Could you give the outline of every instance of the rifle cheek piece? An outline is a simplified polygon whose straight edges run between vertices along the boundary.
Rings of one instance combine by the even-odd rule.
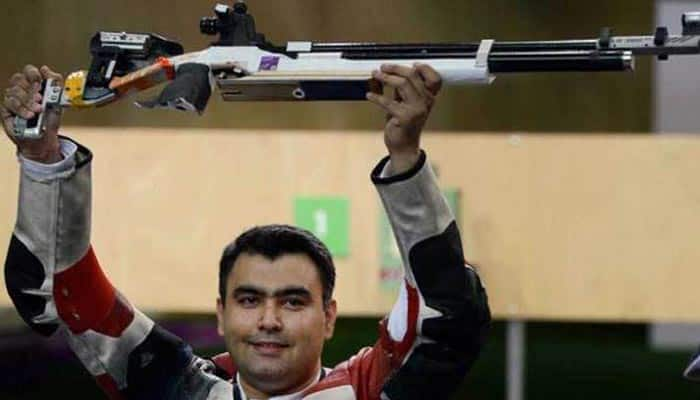
[[[156,99],[137,102],[136,105],[145,108],[161,108],[174,109],[184,111],[195,111],[201,115],[204,111],[211,95],[211,88],[209,76],[211,71],[208,66],[204,64],[194,63],[185,63],[177,68],[175,80],[169,83]]]

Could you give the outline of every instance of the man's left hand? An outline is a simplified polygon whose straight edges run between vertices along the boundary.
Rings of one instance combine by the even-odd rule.
[[[433,68],[425,64],[416,64],[412,67],[389,64],[381,65],[381,70],[373,72],[373,78],[380,82],[384,85],[394,89],[394,98],[391,99],[375,93],[367,93],[367,99],[383,108],[387,114],[384,139],[390,155],[393,173],[397,174],[407,171],[415,165],[420,155],[420,135],[442,85],[441,77]]]

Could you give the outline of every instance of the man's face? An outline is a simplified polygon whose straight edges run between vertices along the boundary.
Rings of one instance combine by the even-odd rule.
[[[332,336],[336,317],[336,305],[334,300],[325,308],[321,297],[323,292],[320,276],[314,263],[307,255],[301,253],[285,254],[272,261],[262,255],[242,253],[236,260],[226,282],[226,298],[217,300],[218,332],[225,338],[226,346],[239,370],[242,380],[256,389],[268,394],[281,394],[300,390],[314,379],[320,368],[320,358],[324,341]]]

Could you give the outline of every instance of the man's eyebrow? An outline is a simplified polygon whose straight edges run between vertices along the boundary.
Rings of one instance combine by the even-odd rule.
[[[275,297],[298,296],[312,298],[311,291],[304,287],[300,286],[291,286],[282,288],[275,291],[274,294]]]
[[[255,286],[249,285],[242,285],[236,288],[235,288],[231,295],[235,296],[233,297],[246,294],[253,295],[258,295],[258,296],[267,294],[266,293],[266,291],[261,288]]]
[[[276,297],[295,296],[299,296],[308,298],[312,298],[312,294],[310,290],[302,286],[288,286],[276,290],[271,293],[272,296]],[[236,296],[248,294],[249,295],[265,296],[270,295],[270,293],[264,289],[253,285],[241,285],[234,289],[232,296]]]

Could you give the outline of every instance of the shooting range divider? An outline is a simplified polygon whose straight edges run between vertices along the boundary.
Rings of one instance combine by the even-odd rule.
[[[529,135],[426,132],[423,144],[431,162],[439,167],[440,186],[460,192],[458,215],[467,259],[477,267],[488,290],[495,317],[520,320],[663,321],[700,322],[696,285],[700,278],[700,248],[697,241],[700,224],[700,138],[691,136],[615,135]],[[381,132],[337,131],[257,131],[129,128],[117,129],[65,127],[64,132],[93,150],[93,244],[98,257],[114,284],[141,309],[166,312],[213,312],[217,290],[217,264],[222,248],[248,226],[271,223],[294,223],[293,200],[299,196],[328,196],[342,198],[347,210],[347,254],[336,259],[338,274],[336,295],[342,315],[380,315],[391,309],[396,293],[381,286],[380,205],[368,172],[385,153]],[[0,247],[6,249],[16,214],[17,162],[9,144],[0,155],[0,195]],[[0,306],[10,306],[7,294],[1,291]]]

